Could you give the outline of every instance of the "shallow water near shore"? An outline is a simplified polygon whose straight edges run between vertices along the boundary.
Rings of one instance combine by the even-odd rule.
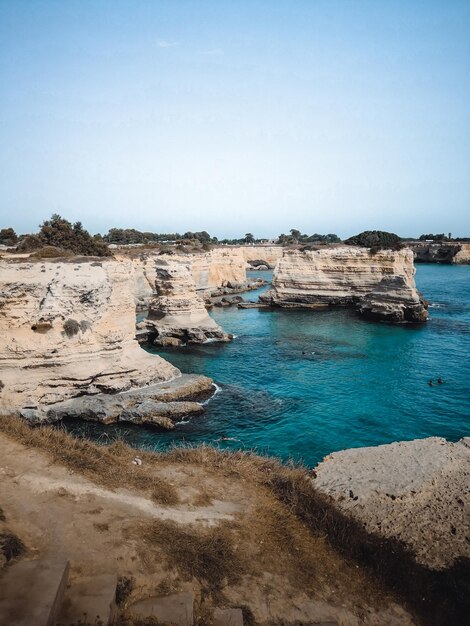
[[[430,322],[418,327],[367,322],[347,310],[304,311],[298,310],[214,309],[212,316],[225,330],[237,336],[231,344],[210,344],[170,350],[153,350],[185,372],[209,375],[221,389],[206,406],[206,413],[180,424],[172,431],[158,432],[148,427],[110,426],[70,423],[66,427],[75,433],[99,439],[120,435],[134,445],[162,449],[175,444],[214,443],[222,448],[249,449],[286,459],[291,458],[313,466],[329,453],[340,449],[434,436],[456,440],[470,433],[470,266],[417,265],[416,284],[430,303]],[[246,300],[255,300],[267,287],[245,295]],[[269,277],[269,273],[255,272],[249,276]],[[236,439],[231,441],[216,441],[222,436]],[[441,386],[435,382],[440,375],[445,380]],[[434,379],[434,386],[428,386],[428,379]]]

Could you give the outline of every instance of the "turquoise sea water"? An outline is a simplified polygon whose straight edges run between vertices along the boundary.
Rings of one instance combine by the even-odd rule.
[[[207,404],[205,414],[178,425],[174,431],[161,433],[146,427],[105,427],[108,434],[121,433],[134,444],[163,448],[175,443],[212,442],[222,447],[252,449],[286,459],[291,458],[313,465],[329,452],[341,449],[437,435],[455,440],[470,433],[470,266],[418,265],[416,279],[418,287],[431,304],[429,323],[419,327],[366,322],[348,310],[309,311],[216,309],[212,314],[215,320],[237,337],[231,344],[211,344],[157,352],[185,372],[205,374],[213,378],[222,390]],[[93,425],[86,427],[91,436],[97,436],[104,428]],[[429,387],[428,379],[444,378],[444,384]],[[223,434],[239,441],[216,442]],[[247,295],[245,299],[256,299],[261,290]]]

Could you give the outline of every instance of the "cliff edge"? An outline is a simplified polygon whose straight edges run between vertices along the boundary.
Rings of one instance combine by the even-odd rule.
[[[177,385],[181,397],[188,398],[191,394],[179,370],[158,356],[150,354],[141,349],[135,338],[134,277],[132,263],[112,260],[75,259],[66,261],[30,262],[0,261],[0,378],[2,382],[0,394],[0,411],[5,414],[16,411],[33,420],[50,419],[49,408],[82,396],[104,398],[106,408],[101,421],[116,421],[121,413],[109,405],[115,394],[126,392],[126,407],[132,406],[132,391],[157,385],[156,393],[161,395],[158,384]],[[149,405],[145,411],[141,406],[142,421],[159,412]],[[211,381],[202,377],[207,388],[211,388]],[[192,405],[189,412],[197,409]]]

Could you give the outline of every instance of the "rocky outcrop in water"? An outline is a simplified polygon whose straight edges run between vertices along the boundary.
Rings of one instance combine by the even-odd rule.
[[[147,321],[141,323],[140,327],[146,329],[149,333],[149,338],[154,344],[162,346],[176,346],[189,343],[203,343],[211,341],[229,342],[232,337],[223,330],[208,314],[203,301],[197,294],[191,271],[191,261],[184,262],[180,259],[159,257],[154,260],[156,278],[155,283],[155,295],[150,304]]]
[[[214,291],[227,289],[237,291],[242,291],[246,284],[246,263],[240,248],[225,249],[217,248],[211,251],[191,254],[160,254],[156,252],[144,252],[131,258],[135,271],[135,295],[136,305],[139,310],[147,310],[156,292],[155,287],[161,278],[156,270],[158,263],[163,259],[170,263],[177,262],[188,267],[193,283],[191,289],[195,289],[200,296],[204,297]]]
[[[412,552],[419,563],[434,569],[448,568],[460,557],[470,558],[470,497],[468,488],[470,472],[470,439],[466,438],[454,444],[441,438],[433,437],[426,439],[395,443],[373,447],[351,449],[329,454],[315,469],[314,486],[320,491],[328,495],[339,510],[355,520],[369,532],[379,536],[403,542]]]
[[[393,276],[383,278],[377,286],[369,293],[359,300],[358,306],[358,310],[360,314],[371,319],[377,319],[392,322],[400,322],[404,321],[408,322],[417,323],[426,321],[428,317],[428,313],[416,289],[411,288],[403,276]]]
[[[417,322],[427,319],[426,305],[417,292],[414,280],[413,256],[410,250],[383,250],[373,254],[369,249],[350,246],[342,246],[315,250],[285,250],[274,272],[272,289],[261,298],[263,302],[282,307],[313,308],[324,308],[330,306],[342,306],[355,307],[363,315],[394,322],[408,321]]]
[[[413,252],[415,258],[415,262],[420,263],[464,264],[470,264],[470,243],[447,242],[443,243],[431,243],[421,242],[419,243],[411,243],[409,246]]]
[[[180,395],[188,396],[192,382],[185,388],[185,379],[176,368],[156,355],[151,355],[140,348],[135,338],[135,308],[133,292],[133,267],[131,263],[112,260],[75,260],[53,262],[20,262],[1,260],[0,268],[0,378],[2,382],[0,394],[0,410],[2,414],[23,411],[25,416],[35,420],[44,418],[44,408],[78,397],[120,393],[153,386],[158,395],[161,384],[168,384],[175,379],[179,379]],[[211,381],[205,378],[207,390],[211,389]]]

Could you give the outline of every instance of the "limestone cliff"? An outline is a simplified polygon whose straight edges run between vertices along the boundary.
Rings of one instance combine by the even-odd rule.
[[[246,263],[240,247],[228,249],[217,248],[211,251],[191,254],[160,254],[156,252],[144,252],[131,258],[135,271],[134,293],[137,307],[141,310],[147,309],[155,293],[155,286],[159,280],[159,276],[156,271],[156,263],[161,259],[167,259],[170,263],[175,262],[188,266],[193,282],[192,288],[202,295],[223,287],[241,285],[246,284]],[[121,256],[124,260],[128,257]]]
[[[314,485],[319,490],[327,494],[341,511],[355,519],[371,533],[401,541],[416,555],[417,561],[431,568],[439,569],[451,566],[458,557],[470,558],[470,549],[468,521],[470,517],[470,504],[468,488],[468,477],[470,473],[470,440],[466,438],[454,444],[441,438],[433,437],[425,439],[364,448],[345,450],[328,455],[315,469]]]
[[[2,383],[0,394],[0,410],[6,414],[9,410],[49,405],[84,395],[108,394],[141,388],[180,377],[180,371],[159,357],[148,354],[139,346],[135,338],[135,308],[133,292],[134,279],[132,263],[112,260],[78,260],[52,262],[30,262],[0,261],[0,379]]]
[[[392,321],[424,321],[427,317],[427,311],[415,287],[414,276],[413,255],[410,250],[383,250],[373,254],[368,249],[350,246],[341,246],[316,250],[285,250],[274,272],[272,289],[262,300],[276,306],[287,307],[319,308],[335,305],[357,307],[362,314]]]
[[[409,246],[413,252],[415,257],[415,261],[419,263],[465,264],[470,264],[470,244],[454,242],[434,243],[421,242],[419,243],[411,243]]]
[[[269,245],[249,245],[245,246],[242,246],[238,248],[232,248],[232,250],[240,250],[246,262],[255,261],[261,261],[269,268],[274,268],[276,264],[283,255],[283,249],[281,246]]]
[[[148,319],[141,325],[150,331],[150,338],[156,345],[181,345],[187,343],[203,343],[209,341],[229,341],[232,337],[224,332],[208,314],[203,301],[196,292],[196,288],[191,271],[191,260],[162,256],[154,258],[155,282],[155,295],[150,303]]]
[[[192,255],[191,260],[191,272],[196,288],[197,292],[209,292],[222,287],[242,285],[246,282],[246,262],[241,248],[216,248],[203,254]]]

